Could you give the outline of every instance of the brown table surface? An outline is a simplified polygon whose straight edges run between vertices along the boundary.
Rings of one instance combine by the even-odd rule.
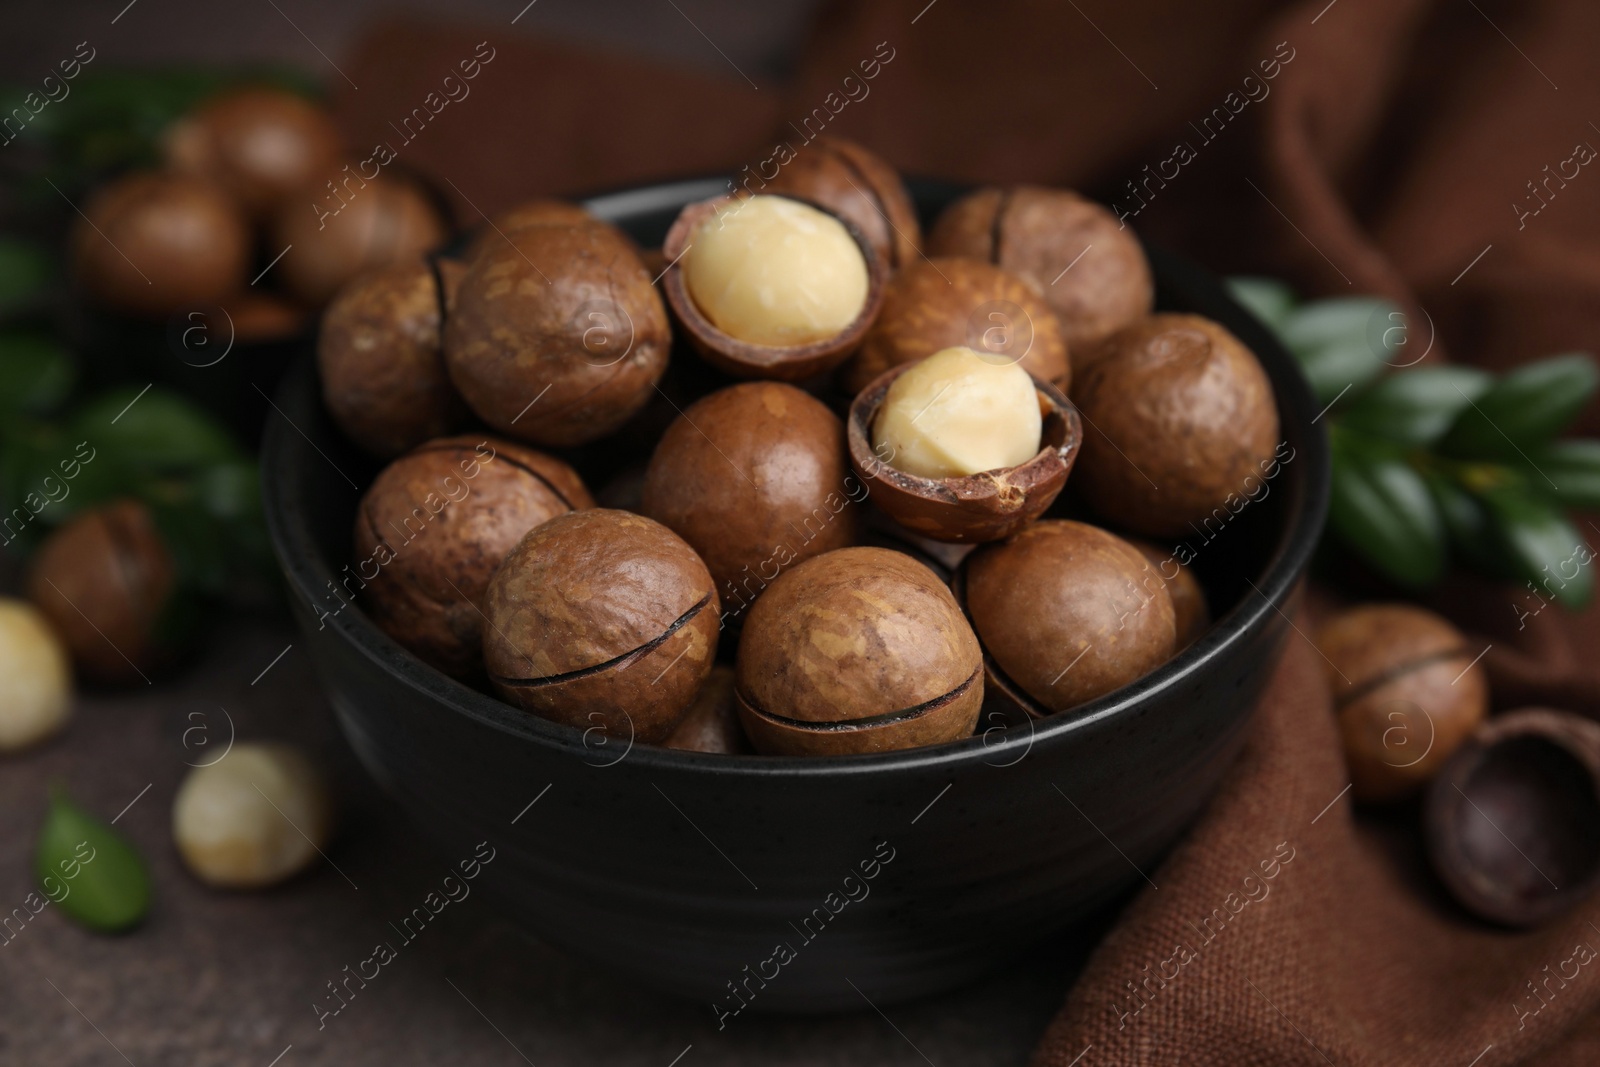
[[[296,632],[282,619],[240,618],[221,624],[197,659],[174,677],[126,692],[81,694],[69,729],[38,750],[0,761],[0,912],[21,906],[32,889],[31,850],[51,782],[63,781],[77,800],[108,820],[130,805],[116,823],[141,847],[152,871],[156,897],[148,920],[131,934],[108,936],[86,932],[49,906],[0,949],[0,1065],[183,1064],[258,1067],[298,1065],[592,1063],[693,1067],[714,1064],[1017,1064],[1023,1062],[1082,961],[1083,946],[1070,938],[1043,945],[1005,972],[937,1000],[813,1019],[746,1014],[719,1033],[708,1007],[628,984],[512,928],[477,896],[451,907],[319,1032],[314,1005],[326,995],[326,983],[388,936],[386,922],[410,909],[436,883],[440,860],[377,789],[344,743]],[[326,761],[341,793],[342,827],[326,861],[273,892],[242,894],[208,890],[184,872],[170,840],[170,806],[187,764],[214,759],[199,741],[226,742],[224,708],[242,739],[292,739]]]

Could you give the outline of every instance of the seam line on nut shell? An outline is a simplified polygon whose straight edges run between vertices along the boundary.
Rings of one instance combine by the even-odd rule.
[[[1334,707],[1338,710],[1368,695],[1392,681],[1420,669],[1451,660],[1465,657],[1465,647],[1442,651],[1397,665],[1355,686],[1335,698]]]
[[[500,685],[531,688],[556,684],[593,674],[618,666],[631,659],[639,658],[653,651],[701,612],[710,602],[712,595],[708,594],[676,620],[660,635],[645,644],[596,665],[540,678],[507,678],[497,675],[491,675],[491,680]]]
[[[943,695],[905,709],[857,719],[822,722],[790,718],[767,711],[743,693],[739,695],[746,705],[762,717],[783,725],[818,732],[838,732],[882,726],[919,718],[950,703],[966,692],[983,673],[982,665],[963,682]]]

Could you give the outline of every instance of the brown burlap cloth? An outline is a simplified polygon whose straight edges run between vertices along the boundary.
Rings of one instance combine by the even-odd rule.
[[[340,107],[355,140],[397,140],[393,125],[484,39],[496,50],[466,99],[450,105],[398,155],[454,191],[464,222],[537,193],[571,192],[755,164],[818,107],[829,107],[829,130],[864,140],[906,171],[983,182],[1026,180],[1074,185],[1132,212],[1135,226],[1218,271],[1253,270],[1291,278],[1309,295],[1385,292],[1410,309],[1407,355],[1503,364],[1600,342],[1600,173],[1549,181],[1580,144],[1600,145],[1600,5],[1590,0],[1220,0],[1213,2],[874,0],[826,6],[786,83],[713,65],[703,74],[513,35],[507,28],[396,24],[375,30],[356,59]],[[1038,1049],[1037,1064],[1588,1064],[1600,1062],[1600,968],[1586,962],[1600,946],[1600,901],[1527,934],[1475,923],[1444,898],[1421,862],[1414,813],[1353,812],[1316,651],[1293,634],[1245,754],[1202,820],[1105,938]],[[1536,702],[1600,716],[1600,612],[1570,617],[1515,588],[1460,580],[1431,601],[1487,646],[1497,711]],[[697,26],[711,43],[741,28],[728,21]],[[859,78],[861,62],[888,54],[869,82]],[[1322,603],[1349,590],[1319,590]]]

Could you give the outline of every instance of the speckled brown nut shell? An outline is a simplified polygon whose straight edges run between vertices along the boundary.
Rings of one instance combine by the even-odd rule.
[[[75,669],[95,680],[113,685],[147,681],[147,676],[166,663],[176,650],[164,642],[161,631],[176,590],[176,567],[145,506],[133,500],[119,500],[76,516],[47,539],[32,560],[27,580],[27,594],[64,641]]]
[[[490,584],[485,606],[485,663],[494,685],[507,700],[545,718],[584,730],[599,729],[608,737],[657,744],[671,736],[693,703],[712,666],[719,630],[719,602],[705,566],[686,543],[656,521],[624,511],[594,509],[556,518],[533,531],[514,549]]]
[[[1417,792],[1487,716],[1489,701],[1488,679],[1465,635],[1437,614],[1405,604],[1373,604],[1344,611],[1324,625],[1317,638],[1329,680],[1356,799],[1373,802],[1392,801]]]
[[[691,405],[671,424],[652,456],[643,489],[642,512],[670,527],[696,550],[711,572],[726,613],[741,613],[780,572],[796,563],[854,543],[864,486],[850,472],[843,422],[822,403],[794,386],[775,382],[747,382],[716,391]]]
[[[755,174],[747,187],[745,174],[736,175],[733,181],[754,192],[790,195],[821,205],[853,223],[886,261],[891,271],[900,270],[919,258],[920,228],[913,203],[898,173],[883,159],[854,142],[825,134],[804,145],[789,162],[782,165],[775,178],[763,185]]]
[[[958,592],[987,652],[990,683],[1016,697],[1031,714],[1063,711],[1125,686],[1158,667],[1173,655],[1176,634],[1174,610],[1163,579],[1131,544],[1099,528],[1075,521],[1046,520],[1027,527],[1005,542],[983,547],[967,557],[958,576]]]
[[[381,457],[389,458],[449,431],[463,420],[466,410],[447,374],[441,344],[442,318],[449,295],[465,269],[456,261],[438,260],[436,266],[421,259],[362,275],[342,289],[323,316],[317,351],[324,403],[342,430],[366,450]]]
[[[528,227],[512,241],[490,246],[470,264],[459,286],[456,305],[446,329],[446,360],[450,376],[469,406],[487,423],[506,434],[538,444],[564,446],[588,442],[613,431],[645,405],[666,369],[671,338],[665,310],[632,244],[611,226],[593,223]]]
[[[832,369],[857,350],[880,309],[889,266],[854,223],[825,206],[791,196],[838,218],[856,241],[868,266],[868,289],[865,302],[856,320],[835,337],[803,345],[773,346],[754,344],[732,337],[716,327],[698,308],[688,291],[681,259],[695,227],[734,197],[724,196],[685,205],[663,241],[662,253],[669,263],[660,281],[667,302],[691,345],[711,364],[738,377],[800,381]]]
[[[300,95],[272,87],[247,87],[219,95],[171,125],[163,135],[163,150],[171,167],[215,180],[255,217],[262,218],[293,192],[315,182],[325,181],[338,165],[343,141],[329,113]]]
[[[944,258],[913,262],[896,273],[886,284],[883,306],[857,352],[839,370],[839,381],[847,393],[856,394],[887,369],[926,358],[947,347],[963,346],[1007,356],[1036,378],[1048,381],[1067,393],[1071,379],[1071,363],[1060,325],[1052,309],[1025,280],[991,264],[974,259]]]
[[[848,412],[847,431],[851,464],[879,508],[913,533],[940,541],[971,543],[1002,539],[1040,516],[1058,496],[1078,457],[1082,431],[1077,410],[1057,388],[1036,378],[1034,383],[1042,417],[1041,450],[1026,464],[968,476],[937,479],[910,474],[892,466],[892,457],[879,457],[871,443],[871,428],[891,383],[913,365],[903,364],[884,373],[857,396]]]
[[[1107,344],[1112,351],[1080,372],[1073,396],[1085,420],[1085,441],[1073,484],[1099,515],[1132,531],[1154,537],[1188,535],[1207,521],[1225,521],[1261,492],[1279,442],[1279,422],[1271,385],[1253,354],[1226,329],[1200,316],[1162,313],[1129,328]]]
[[[1164,579],[1174,607],[1176,632],[1176,651],[1180,651],[1194,642],[1210,626],[1211,616],[1208,601],[1204,590],[1191,568],[1180,561],[1174,553],[1145,540],[1129,538],[1128,542],[1137,549]]]
[[[347,282],[368,271],[417,259],[441,244],[447,235],[444,221],[425,193],[410,181],[381,173],[358,188],[353,178],[343,200],[328,189],[323,179],[287,196],[274,214],[274,250],[288,248],[272,271],[295,296],[317,306],[329,301]]]
[[[981,652],[976,638],[950,592],[931,570],[903,554],[883,548],[851,547],[815,557],[782,574],[751,608],[739,644],[736,669],[739,712],[747,735],[760,753],[796,755],[828,755],[885,751],[946,742],[970,735],[983,701]]]
[[[1103,338],[1149,314],[1153,303],[1153,277],[1138,240],[1105,208],[1070,191],[1029,186],[980,189],[951,204],[936,222],[927,240],[927,252],[936,256],[963,256],[992,262],[1031,281],[1055,310],[1069,345]]]
[[[354,531],[355,563],[345,572],[366,583],[360,602],[385,632],[427,662],[458,678],[481,677],[482,601],[493,572],[529,530],[558,515],[594,505],[577,474],[563,462],[513,442],[473,434],[431,441],[394,461],[380,473],[361,500]]]
[[[736,704],[734,671],[730,666],[715,665],[695,701],[682,721],[662,746],[668,748],[717,754],[747,754],[753,751],[740,724]]]
[[[118,311],[145,316],[166,316],[184,308],[216,305],[245,287],[251,246],[247,218],[219,187],[201,178],[172,174],[137,173],[119,179],[97,191],[72,229],[71,250],[76,275],[92,299]]]
[[[600,222],[581,205],[567,201],[545,198],[524,202],[496,216],[484,224],[462,258],[469,262],[486,249],[505,243],[523,230],[533,227],[548,225],[577,225]]]

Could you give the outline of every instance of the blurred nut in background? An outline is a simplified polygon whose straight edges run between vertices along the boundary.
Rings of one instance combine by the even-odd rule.
[[[1176,650],[1180,651],[1195,641],[1210,626],[1211,616],[1206,593],[1189,565],[1180,561],[1174,552],[1163,549],[1147,540],[1127,539],[1163,578],[1174,607],[1176,631]]]
[[[199,880],[214,887],[236,889],[262,888],[279,883],[308,866],[328,843],[332,832],[332,806],[324,779],[309,759],[290,745],[273,743],[238,743],[218,762],[189,771],[173,802],[172,829],[175,843],[186,866]]]
[[[782,164],[775,178],[759,185],[762,192],[791,195],[823,206],[854,224],[894,271],[913,263],[919,255],[920,229],[913,203],[899,174],[885,160],[854,142],[822,134],[811,141],[787,163]],[[735,182],[748,189],[736,174]]]
[[[1071,191],[1028,186],[1003,189],[991,187],[977,190],[950,205],[940,216],[927,239],[927,251],[930,256],[962,256],[991,262],[1030,281],[1055,310],[1069,345],[1101,339],[1147,315],[1153,304],[1153,277],[1139,242],[1108,209]]]
[[[1075,521],[1045,520],[1030,525],[1003,542],[985,546],[968,556],[962,566],[961,591],[974,626],[993,660],[1007,678],[1048,711],[1063,711],[1129,684],[1164,663],[1174,653],[1176,638],[1174,607],[1162,577],[1131,544],[1099,528]]]
[[[706,396],[688,408],[671,424],[652,456],[643,491],[642,512],[671,528],[699,553],[712,575],[725,611],[740,611],[788,566],[854,542],[860,506],[868,491],[850,472],[843,422],[818,400],[792,385],[755,381],[729,387]]]
[[[354,536],[355,573],[365,585],[363,603],[381,629],[429,663],[457,678],[481,676],[482,601],[492,573],[529,530],[557,515],[594,504],[578,475],[562,461],[507,440],[470,435],[431,441],[394,461],[377,476],[358,507]]]
[[[718,754],[746,754],[753,751],[744,734],[737,712],[734,690],[735,678],[733,668],[720,664],[713,667],[699,695],[680,724],[662,746],[669,748]]]
[[[253,217],[263,218],[294,191],[331,176],[341,155],[342,138],[325,109],[297,94],[273,87],[249,87],[221,94],[172,124],[163,135],[163,151],[171,168],[208,178],[227,190]]]
[[[889,368],[922,359],[947,348],[964,346],[1018,363],[1025,371],[1066,391],[1072,378],[1067,344],[1054,311],[1027,281],[992,264],[972,259],[943,258],[935,260],[918,260],[903,267],[886,283],[882,308],[857,352],[839,371],[840,382],[847,393],[856,394]]]
[[[27,597],[37,605],[67,646],[73,665],[89,678],[114,685],[147,680],[147,674],[165,664],[177,652],[173,610],[176,604],[177,578],[174,560],[159,534],[148,509],[136,500],[121,500],[79,514],[45,540],[32,561],[27,580]]]
[[[204,179],[178,174],[135,173],[116,180],[97,191],[74,226],[70,242],[76,276],[93,299],[116,311],[154,317],[165,316],[188,306],[213,306],[245,288],[251,251],[250,229],[242,211],[220,188]]]
[[[1443,618],[1422,608],[1400,604],[1375,604],[1353,608],[1334,617],[1318,633],[1317,644],[1323,654],[1356,800],[1372,802],[1394,801],[1414,793],[1429,780],[1487,716],[1489,705],[1488,678],[1463,634]]]
[[[351,280],[367,271],[415,260],[442,243],[447,235],[445,223],[430,198],[411,181],[381,173],[368,180],[348,169],[332,176],[337,191],[331,191],[320,179],[289,194],[274,213],[274,255],[287,248],[274,270],[294,295],[312,305],[323,305]]]
[[[0,597],[0,753],[20,750],[39,742],[59,731],[70,717],[72,692],[70,664],[64,647],[43,616],[31,603]]]
[[[759,752],[784,755],[834,755],[887,751],[955,740],[972,734],[983,700],[982,654],[976,637],[946,585],[927,567],[899,551],[865,546],[842,549],[813,558],[782,574],[751,608],[739,642],[736,670],[739,713],[748,737]]]
[[[646,405],[667,366],[670,338],[665,309],[630,240],[608,224],[527,226],[512,240],[489,245],[471,262],[458,288],[455,306],[446,326],[445,354],[450,377],[473,412],[503,434],[544,446],[572,445],[594,440],[615,430]]]
[[[388,458],[448,432],[465,417],[466,410],[449,378],[442,351],[442,315],[465,268],[453,260],[438,260],[436,266],[421,258],[362,275],[343,288],[323,316],[317,352],[324,401],[334,419],[349,436],[373,455]]]
[[[1224,525],[1251,501],[1265,495],[1281,461],[1291,456],[1280,442],[1278,415],[1271,385],[1252,352],[1220,325],[1195,315],[1164,313],[1153,316],[1106,341],[1102,354],[1079,373],[1073,397],[1085,420],[1083,449],[1072,483],[1098,515],[1134,532],[1155,537],[1179,536]]]
[[[556,518],[533,530],[510,554],[490,582],[484,605],[484,655],[489,677],[506,700],[536,714],[582,730],[599,729],[609,738],[659,743],[671,736],[693,703],[711,669],[719,631],[719,602],[709,573],[691,547],[661,523],[627,512],[592,508]]]

